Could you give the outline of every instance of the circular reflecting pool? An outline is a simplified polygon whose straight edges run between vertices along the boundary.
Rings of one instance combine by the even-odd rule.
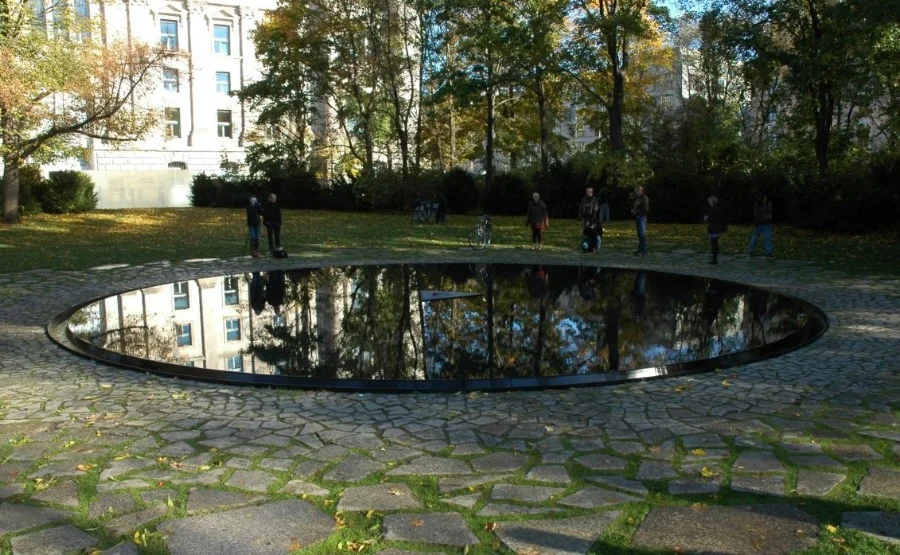
[[[555,387],[616,382],[725,368],[781,354],[815,340],[827,327],[825,316],[809,303],[745,285],[696,277],[641,271],[578,266],[534,266],[499,264],[354,266],[244,273],[194,279],[125,292],[71,309],[54,320],[48,328],[52,338],[77,353],[133,369],[220,382],[356,390],[450,390]]]

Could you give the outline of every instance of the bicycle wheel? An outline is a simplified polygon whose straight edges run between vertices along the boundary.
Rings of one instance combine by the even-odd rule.
[[[487,238],[485,234],[485,230],[480,226],[475,228],[470,232],[469,237],[469,244],[472,249],[479,250],[484,248],[487,244]]]

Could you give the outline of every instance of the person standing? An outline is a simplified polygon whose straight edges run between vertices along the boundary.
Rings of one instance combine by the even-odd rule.
[[[526,218],[526,225],[531,227],[532,231],[532,250],[542,248],[543,230],[549,226],[549,221],[547,208],[544,202],[540,200],[540,195],[536,192],[532,194],[532,199],[529,203]]]
[[[582,220],[583,228],[583,234],[588,242],[588,252],[592,252],[599,253],[600,231],[600,204],[597,197],[593,195],[593,188],[588,187],[582,200],[579,207],[579,214]]]
[[[724,219],[724,215],[718,203],[718,199],[714,196],[710,196],[707,200],[709,207],[708,213],[704,218],[707,224],[707,231],[709,236],[711,248],[711,255],[710,264],[718,264],[719,242],[720,235],[726,231],[727,227]]]
[[[600,190],[598,195],[599,209],[599,221],[601,225],[610,221],[610,212],[609,195],[607,190],[605,187]]]
[[[763,238],[765,257],[773,257],[772,209],[772,204],[765,193],[760,193],[755,200],[753,208],[753,217],[754,229],[751,236],[749,247],[749,255],[753,256],[757,242],[761,234]]]
[[[639,243],[638,248],[634,253],[636,255],[645,256],[647,251],[646,240],[646,232],[647,216],[649,212],[649,198],[644,192],[642,186],[635,186],[633,196],[633,204],[631,212],[635,218],[638,239]]]
[[[277,204],[277,197],[275,193],[270,193],[266,204],[262,211],[264,224],[267,230],[267,241],[270,253],[273,253],[281,248],[280,232],[282,224],[282,217],[280,208]]]
[[[246,219],[248,230],[248,235],[250,244],[252,258],[258,258],[262,255],[259,252],[259,245],[260,223],[261,208],[256,196],[251,195],[246,210]]]

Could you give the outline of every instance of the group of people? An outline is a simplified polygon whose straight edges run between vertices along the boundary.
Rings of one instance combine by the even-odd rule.
[[[251,196],[246,210],[248,233],[252,258],[258,258],[262,256],[259,250],[260,242],[260,218],[267,229],[267,243],[271,254],[275,255],[276,251],[281,251],[281,235],[282,217],[280,208],[277,203],[277,194],[270,193],[266,205],[261,205],[256,196]]]
[[[577,211],[583,226],[582,250],[598,254],[603,234],[603,224],[610,220],[610,208],[608,198],[603,190],[598,199],[592,188],[588,186]],[[765,193],[760,193],[754,202],[753,211],[754,230],[750,238],[749,255],[753,255],[760,237],[763,238],[764,252],[767,257],[773,257],[772,224],[772,204]],[[633,255],[644,256],[647,252],[647,218],[649,211],[649,198],[641,186],[636,186],[631,196],[631,213],[635,220],[638,243]],[[727,232],[727,223],[716,196],[710,196],[707,200],[709,207],[704,219],[710,241],[711,253],[710,264],[718,264],[719,242],[722,233]],[[527,208],[526,223],[532,230],[532,250],[542,248],[544,230],[549,227],[549,218],[546,204],[541,200],[539,193],[534,192]]]

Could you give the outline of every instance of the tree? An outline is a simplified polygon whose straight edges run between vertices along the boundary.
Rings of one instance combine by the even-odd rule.
[[[152,129],[157,120],[155,112],[141,106],[154,70],[162,60],[172,54],[161,47],[117,40],[94,41],[90,21],[83,20],[60,0],[33,11],[34,2],[22,0],[0,0],[0,154],[4,163],[3,186],[3,222],[15,223],[19,222],[19,168],[29,159],[42,162],[74,153],[82,136],[121,141],[137,139]]]
[[[257,29],[254,38],[263,71],[261,79],[236,92],[237,97],[248,103],[250,109],[258,112],[257,122],[259,138],[266,137],[265,141],[256,141],[247,148],[251,171],[257,172],[264,167],[284,167],[285,163],[305,167],[310,154],[309,131],[317,113],[316,105],[324,88],[322,81],[326,66],[324,39],[319,32],[315,15],[308,3],[283,0],[277,9],[269,13]]]

